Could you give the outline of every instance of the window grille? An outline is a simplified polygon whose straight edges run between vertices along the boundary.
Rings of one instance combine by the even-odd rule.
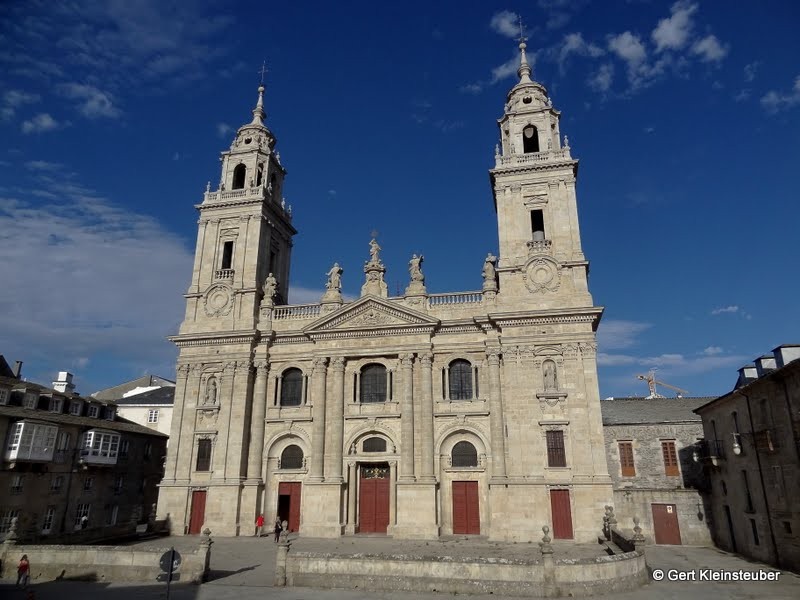
[[[386,402],[387,394],[387,376],[385,366],[378,364],[371,364],[364,367],[361,372],[360,379],[360,399],[361,403],[381,403]]]
[[[462,441],[455,444],[452,451],[451,460],[452,467],[478,467],[478,458],[476,449],[470,442]]]
[[[548,465],[550,467],[566,467],[566,460],[564,438],[563,431],[547,431],[546,434],[547,451]]]
[[[450,363],[449,372],[449,394],[450,400],[471,400],[473,397],[472,374],[472,369],[470,363],[462,359],[458,359]]]
[[[386,452],[387,448],[386,440],[382,438],[376,437],[372,437],[365,440],[362,447],[364,452]]]
[[[302,402],[302,390],[303,378],[301,370],[293,367],[283,372],[281,384],[280,406],[300,406]]]
[[[622,476],[629,477],[635,476],[635,468],[632,442],[619,442],[618,447],[619,451]]]
[[[200,439],[198,442],[198,447],[195,471],[209,471],[210,469],[212,444],[210,439]]]
[[[680,476],[676,449],[674,441],[662,441],[662,453],[666,476]]]
[[[285,448],[281,454],[279,469],[299,469],[303,468],[303,451],[298,445],[290,445]]]

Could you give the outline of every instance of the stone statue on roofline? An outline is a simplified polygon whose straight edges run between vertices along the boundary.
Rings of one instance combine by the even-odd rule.
[[[370,259],[369,263],[380,264],[380,260],[379,253],[381,249],[374,237],[369,243],[370,247]]]
[[[497,258],[490,252],[486,257],[482,271],[483,280],[483,291],[497,291],[497,285],[496,264]]]
[[[419,257],[414,253],[409,263],[409,267],[410,277],[412,282],[424,282],[424,276],[421,270],[421,264],[424,258],[421,254]]]
[[[263,286],[263,292],[264,294],[262,302],[266,305],[274,305],[274,298],[277,293],[277,281],[271,272],[268,276]]]
[[[332,267],[327,274],[328,279],[326,285],[326,290],[330,290],[341,291],[341,274],[343,273],[343,269],[339,265],[338,263],[334,263],[333,267]]]

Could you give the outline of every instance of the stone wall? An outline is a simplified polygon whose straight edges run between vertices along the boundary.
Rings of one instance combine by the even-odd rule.
[[[491,594],[520,597],[588,596],[600,593],[619,592],[635,589],[647,581],[647,572],[644,554],[641,550],[610,556],[604,556],[591,560],[541,560],[525,562],[498,558],[474,559],[457,559],[446,557],[418,557],[402,555],[381,556],[360,554],[345,555],[324,553],[289,553],[286,563],[286,584],[292,586],[327,588],[355,588],[373,591],[442,592],[448,593]]]
[[[31,581],[35,583],[62,579],[73,580],[128,582],[156,582],[161,574],[160,559],[169,548],[141,550],[129,547],[98,546],[38,545],[27,545],[3,544],[0,548],[0,578],[9,580],[15,579],[17,563],[23,554],[27,554],[31,564]],[[202,583],[206,578],[210,563],[210,538],[204,536],[197,551],[182,554],[179,575],[172,580],[184,583]]]

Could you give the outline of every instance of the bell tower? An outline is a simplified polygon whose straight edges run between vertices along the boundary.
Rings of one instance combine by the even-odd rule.
[[[495,147],[495,166],[490,172],[498,224],[500,258],[498,268],[500,293],[507,298],[524,299],[540,309],[592,306],[587,283],[588,265],[581,248],[575,189],[578,161],[572,158],[566,135],[562,143],[559,123],[561,114],[553,105],[544,86],[531,79],[531,69],[526,57],[524,37],[519,43],[520,53],[519,81],[508,93],[503,115],[498,121],[501,142]]]
[[[271,273],[277,283],[274,301],[279,304],[287,302],[292,238],[296,231],[292,224],[291,207],[287,205],[282,193],[286,172],[275,149],[276,139],[264,123],[263,85],[258,87],[258,98],[251,121],[239,128],[229,150],[221,153],[221,172],[218,189],[214,192],[208,184],[202,203],[196,206],[200,212],[199,226],[192,281],[187,296],[187,310],[180,334],[196,334],[208,331],[255,329],[264,283]]]

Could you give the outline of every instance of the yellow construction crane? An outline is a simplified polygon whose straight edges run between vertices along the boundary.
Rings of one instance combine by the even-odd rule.
[[[656,386],[657,384],[676,391],[677,393],[677,397],[681,397],[686,394],[690,393],[688,391],[655,379],[655,370],[653,369],[646,375],[637,375],[637,379],[644,381],[646,381],[649,387],[650,395],[646,397],[647,399],[660,398],[666,398],[657,392]]]

